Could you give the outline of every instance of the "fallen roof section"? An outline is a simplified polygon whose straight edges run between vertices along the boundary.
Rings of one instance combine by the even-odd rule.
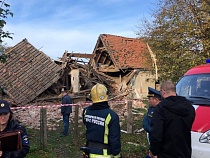
[[[13,47],[9,48],[5,53],[8,57],[6,63],[0,63],[0,85],[4,88],[4,92],[11,98],[13,102],[17,104],[21,104],[25,105],[34,99],[53,84],[58,81],[60,77],[60,73],[61,67],[53,62],[50,57],[45,54],[37,49],[26,40],[28,39],[23,39],[22,41]]]

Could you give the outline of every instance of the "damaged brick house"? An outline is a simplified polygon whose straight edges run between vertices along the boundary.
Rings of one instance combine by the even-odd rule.
[[[73,69],[79,69],[80,73],[80,79],[81,91],[89,92],[92,86],[96,83],[100,83],[104,84],[108,87],[111,98],[128,96],[131,98],[140,99],[147,96],[148,86],[155,87],[155,76],[151,72],[153,64],[147,45],[139,39],[133,38],[128,38],[114,35],[106,34],[100,34],[92,54],[87,54],[73,53],[65,52],[60,60],[54,61],[58,64],[61,65],[64,72],[63,83],[67,88],[67,89],[71,89],[70,76],[70,71]],[[90,62],[84,63],[80,58],[85,58]],[[74,57],[77,60],[73,60]],[[82,64],[79,63],[82,62]]]
[[[99,74],[103,77],[104,81],[113,87],[114,87],[115,93],[119,95],[125,95],[130,94],[130,97],[135,98],[141,98],[147,96],[147,90],[148,86],[155,87],[155,76],[151,72],[153,64],[146,43],[145,43],[139,39],[135,38],[129,38],[118,36],[107,34],[101,34],[98,38],[96,45],[93,52],[93,57],[90,61],[90,66]]]

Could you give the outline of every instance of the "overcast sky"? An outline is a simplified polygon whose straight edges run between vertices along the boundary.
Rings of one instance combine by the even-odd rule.
[[[62,56],[65,50],[70,52],[91,54],[94,49],[95,45],[100,34],[109,34],[134,38],[139,37],[135,34],[138,30],[137,26],[141,25],[140,21],[144,18],[150,19],[150,16],[153,11],[156,0],[5,0],[6,3],[10,4],[10,9],[15,15],[6,19],[7,24],[4,28],[4,31],[8,31],[14,33],[13,40],[9,39],[4,39],[8,46],[13,46],[19,43],[25,38],[38,49],[42,51],[53,59],[57,59]]]

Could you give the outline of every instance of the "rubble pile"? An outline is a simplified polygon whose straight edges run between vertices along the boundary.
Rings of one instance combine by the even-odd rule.
[[[21,109],[13,110],[13,112],[15,116],[23,125],[27,126],[27,128],[39,130],[40,128],[40,107],[32,105],[29,105],[27,106],[31,108],[24,107]],[[54,104],[50,103],[50,104],[46,102],[38,105],[45,106],[46,106],[47,112],[47,129],[50,130],[56,130],[62,123],[62,119],[60,103]],[[127,119],[128,114],[127,113],[127,105],[128,104],[124,103],[114,102],[114,101],[109,103],[110,107],[118,114],[120,119],[121,125],[124,120]],[[82,124],[82,112],[85,107],[89,105],[85,105],[85,106],[81,104],[82,105],[75,105],[78,106],[79,106],[79,118],[78,123],[81,124]],[[141,108],[145,106],[141,101],[134,100],[133,103],[133,108],[136,109]],[[74,122],[75,108],[76,107],[74,105],[72,109],[73,111],[70,117],[71,122]],[[142,114],[137,112],[136,114],[142,115]]]
[[[14,110],[13,111],[15,118],[19,120],[23,125],[27,126],[27,128],[40,130],[40,109],[42,108],[36,107],[32,107],[30,108]],[[57,130],[55,129],[59,126],[59,122],[63,120],[62,119],[60,111],[60,107],[58,106],[53,106],[49,108],[47,108],[47,126],[48,130]]]

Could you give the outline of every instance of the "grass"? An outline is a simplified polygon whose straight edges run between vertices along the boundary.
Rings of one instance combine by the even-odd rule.
[[[85,128],[83,124],[79,124],[79,126],[78,143],[75,143],[75,138],[73,128],[74,124],[71,124],[70,127],[71,134],[68,135],[70,136],[64,137],[60,137],[60,132],[62,128],[62,124],[56,131],[48,131],[47,136],[47,144],[45,148],[40,146],[40,131],[38,130],[27,129],[29,135],[30,141],[30,145],[31,147],[30,152],[27,156],[27,158],[82,158],[82,152],[80,151],[80,147],[85,145]],[[148,144],[145,131],[143,131],[138,134],[129,134],[123,133],[121,134],[122,152],[123,158],[144,158],[148,151]],[[139,114],[134,114],[133,117],[133,131],[142,128],[142,122],[143,116]],[[126,131],[127,127],[125,119],[121,128],[121,129]],[[135,109],[135,113],[137,112],[136,111],[140,113],[144,113],[147,111],[144,109]]]

